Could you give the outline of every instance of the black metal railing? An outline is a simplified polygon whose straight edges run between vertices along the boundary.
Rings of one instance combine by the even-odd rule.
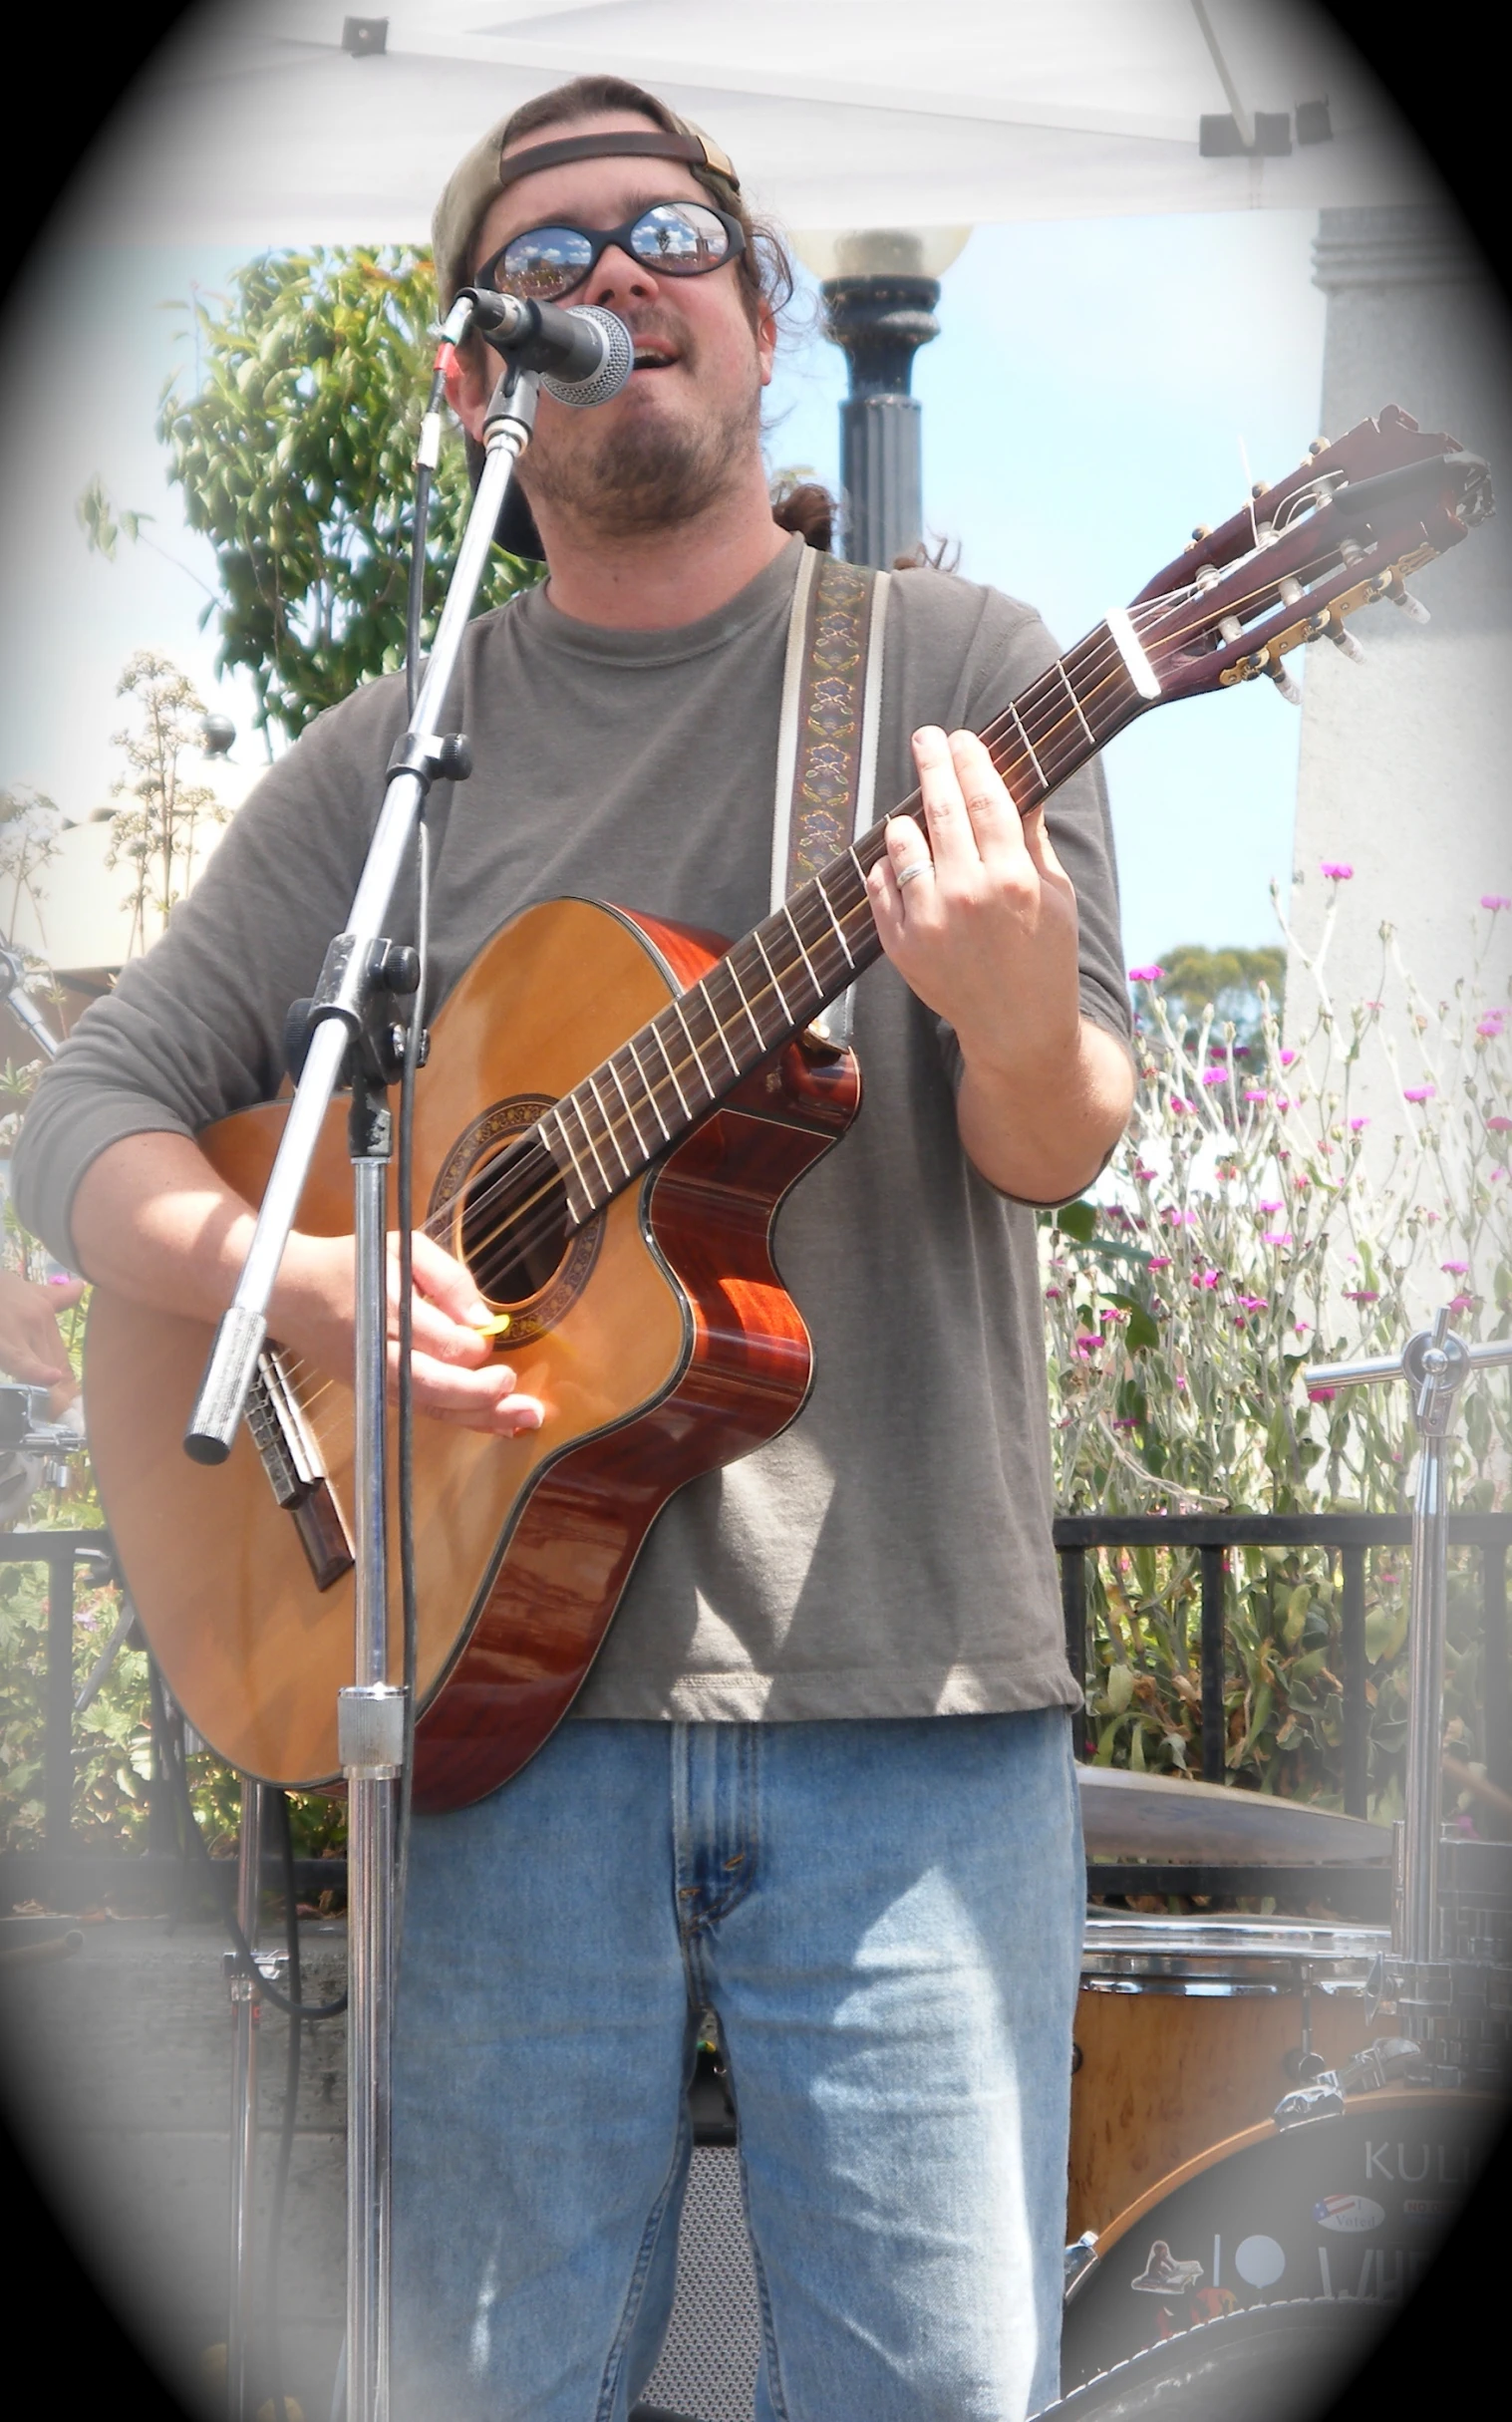
[[[1199,1561],[1201,1773],[1207,1780],[1229,1782],[1225,1694],[1228,1661],[1228,1551],[1237,1547],[1324,1549],[1338,1556],[1341,1567],[1344,1803],[1348,1815],[1366,1814],[1369,1732],[1365,1631],[1365,1559],[1372,1548],[1406,1548],[1412,1529],[1407,1515],[1311,1513],[1299,1515],[1204,1514],[1063,1516],[1055,1523],[1068,1661],[1083,1689],[1083,1707],[1073,1719],[1078,1757],[1087,1752],[1084,1692],[1091,1668],[1087,1559],[1117,1548],[1195,1549]],[[113,1542],[103,1529],[0,1532],[0,1564],[45,1564],[49,1574],[44,1688],[43,1848],[0,1855],[0,1907],[73,1890],[104,1892],[112,1882],[156,1890],[183,1874],[183,1849],[156,1795],[167,1766],[163,1751],[164,1701],[155,1671],[150,1695],[153,1764],[147,1852],[90,1851],[77,1843],[73,1825],[75,1595],[81,1567],[100,1579],[115,1576]],[[1449,1544],[1479,1551],[1484,1749],[1488,1776],[1505,1790],[1512,1782],[1512,1725],[1509,1721],[1507,1635],[1507,1557],[1512,1545],[1512,1514],[1458,1513],[1448,1517]],[[1160,1866],[1157,1887],[1164,1891],[1250,1895],[1270,1889],[1284,1871]],[[1132,1864],[1088,1869],[1092,1889],[1111,1894],[1156,1886],[1151,1868]],[[295,1863],[299,1891],[340,1890],[346,1881],[344,1860],[303,1858]],[[276,1887],[282,1876],[270,1859],[268,1881]],[[225,1859],[225,1888],[229,1893],[234,1862]]]
[[[1338,1556],[1341,1568],[1341,1652],[1343,1694],[1343,1794],[1346,1814],[1362,1817],[1367,1813],[1369,1726],[1365,1625],[1365,1560],[1371,1549],[1409,1547],[1412,1521],[1407,1514],[1319,1512],[1293,1515],[1220,1514],[1071,1516],[1055,1521],[1068,1662],[1083,1690],[1083,1704],[1073,1719],[1078,1757],[1088,1748],[1085,1693],[1091,1670],[1087,1558],[1107,1549],[1144,1548],[1196,1550],[1199,1565],[1201,1777],[1209,1782],[1232,1783],[1227,1763],[1228,1552],[1237,1547],[1324,1549]],[[1510,1776],[1507,1636],[1507,1556],[1512,1544],[1512,1513],[1457,1513],[1448,1517],[1448,1544],[1479,1551],[1484,1742],[1487,1775],[1506,1789]],[[1157,1881],[1147,1868],[1131,1865],[1088,1870],[1092,1888],[1109,1894],[1133,1890],[1251,1895],[1286,1883],[1286,1870],[1248,1870],[1160,1867]],[[1372,1906],[1385,1898],[1384,1877],[1361,1895]]]

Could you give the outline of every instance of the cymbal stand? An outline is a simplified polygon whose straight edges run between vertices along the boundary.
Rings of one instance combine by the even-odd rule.
[[[1441,1824],[1441,1700],[1447,1598],[1447,1443],[1460,1388],[1475,1369],[1512,1363],[1512,1341],[1467,1345],[1449,1333],[1449,1309],[1440,1309],[1431,1330],[1411,1336],[1398,1356],[1308,1367],[1303,1374],[1307,1386],[1344,1386],[1408,1378],[1420,1451],[1412,1515],[1409,1696],[1404,1818],[1394,1870],[1400,1887],[1393,1891],[1388,1996],[1415,2015],[1447,2007],[1450,1981],[1439,1931],[1438,1859]]]
[[[309,1044],[234,1299],[219,1326],[183,1443],[193,1460],[220,1464],[231,1451],[267,1333],[267,1306],[336,1086],[350,1076],[357,1278],[354,1501],[355,1682],[338,1695],[338,1748],[348,1788],[349,2021],[348,2090],[347,2422],[387,2422],[390,2399],[391,2135],[390,2048],[398,1947],[394,1919],[395,1843],[406,1735],[406,1692],[391,1683],[386,1486],[388,1081],[392,1080],[393,994],[413,990],[414,952],[395,950],[383,931],[429,790],[436,779],[463,779],[471,766],[465,739],[441,731],[448,694],[511,472],[533,430],[539,375],[510,365],[498,381],[483,422],[484,463],[411,725],[391,757],[382,807],[345,930],[331,944],[309,1014]],[[462,301],[445,324],[444,341],[457,343],[471,321],[471,304]]]

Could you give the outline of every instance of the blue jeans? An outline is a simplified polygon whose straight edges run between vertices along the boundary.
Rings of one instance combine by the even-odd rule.
[[[517,1780],[471,1810],[415,1824],[396,2048],[396,2415],[404,2422],[624,2422],[654,2365],[670,2309],[689,2141],[685,2103],[701,2009],[717,2012],[739,2116],[747,2213],[762,2309],[759,2422],[1019,2422],[1057,2394],[1071,2038],[1085,1885],[1067,1723],[1057,1709],[1006,1715],[757,1724],[567,1721]]]

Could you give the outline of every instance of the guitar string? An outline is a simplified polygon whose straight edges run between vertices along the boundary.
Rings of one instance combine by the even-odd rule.
[[[1097,635],[1108,630],[1105,623],[1062,657],[985,728],[980,736],[989,750],[1011,738],[1010,727],[1017,722],[1024,740],[1029,744],[1028,754],[1037,766],[1042,753],[1050,758],[1075,720],[1082,720],[1087,709],[1095,707],[1100,695],[1122,674],[1126,679],[1128,670],[1114,641]],[[1130,620],[1153,634],[1157,625],[1178,615],[1194,596],[1200,596],[1203,609],[1201,619],[1183,629],[1161,631],[1158,638],[1167,650],[1183,640],[1211,630],[1215,604],[1221,604],[1227,612],[1235,612],[1276,587],[1280,578],[1286,576],[1278,567],[1256,588],[1235,599],[1215,599],[1213,589],[1201,593],[1190,582],[1179,589],[1142,601],[1129,609]],[[1040,721],[1038,712],[1045,704],[1044,694],[1068,661],[1085,658],[1076,668],[1085,677],[1089,672],[1104,676],[1082,691],[1066,683],[1073,699],[1070,715],[1060,709],[1047,725]],[[527,1197],[472,1250],[481,1254],[505,1232],[506,1227],[512,1228],[517,1245],[521,1241],[520,1218],[538,1205],[552,1199],[565,1178],[553,1160],[552,1184]],[[422,1225],[425,1233],[438,1240],[452,1224],[458,1205],[466,1203],[465,1187],[434,1211]],[[785,1004],[774,978],[756,989],[755,1006],[760,1009],[774,996],[785,1026],[792,1031]],[[699,1046],[694,1045],[691,1059],[679,1053],[675,1062],[669,1058],[669,1071],[687,1071],[695,1065],[706,1086],[710,1085]],[[891,816],[855,845],[857,850],[866,849],[868,868],[876,863],[886,845],[879,838]],[[502,1172],[473,1198],[473,1210],[508,1192],[508,1172]],[[864,894],[843,911],[835,922],[841,930],[862,911],[870,912],[869,894]],[[892,811],[892,817],[906,814],[918,818],[923,803],[918,787]],[[287,1374],[296,1381],[311,1369],[307,1358],[280,1357]],[[647,1154],[627,1098],[626,1109],[642,1168],[657,1154]],[[1006,765],[993,759],[1001,773],[1029,770],[1023,750],[1016,750]],[[601,1119],[619,1158],[624,1159],[617,1142],[618,1118],[604,1111],[600,1102]],[[723,1040],[730,1028],[714,1011],[706,990],[705,999],[714,1026],[710,1040]],[[1062,772],[1055,771],[1049,783],[1040,776],[1042,795],[1046,796],[1077,767],[1073,764]],[[831,915],[835,905],[828,899],[828,880],[833,878],[829,868],[812,880],[815,887],[822,890]],[[309,1410],[334,1382],[327,1379],[301,1400]],[[656,1112],[654,1083],[640,1075],[639,1090],[649,1098]],[[523,1251],[550,1231],[545,1222],[537,1222],[535,1233],[523,1243]],[[689,991],[700,989],[725,961],[719,961]],[[1309,564],[1294,570],[1293,577],[1309,578],[1316,568]],[[591,1146],[592,1137],[576,1099],[573,1104]],[[1111,729],[1093,741],[1099,751],[1113,735]],[[787,962],[782,972],[795,979],[797,971],[794,962]],[[539,1147],[551,1158],[549,1146],[539,1137]],[[833,861],[835,871],[843,870],[844,860]],[[627,1172],[627,1184],[638,1171]],[[710,1107],[720,1096],[712,1093]],[[590,1216],[604,1205],[594,1205]],[[1020,813],[1030,812],[1037,801]]]

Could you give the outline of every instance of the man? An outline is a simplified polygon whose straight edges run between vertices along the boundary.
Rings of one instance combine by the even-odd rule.
[[[729,2060],[764,2324],[759,2413],[804,2422],[1012,2422],[1055,2394],[1069,2059],[1082,1885],[1054,1562],[1033,1211],[1089,1182],[1120,1132],[1131,1090],[1106,813],[1088,777],[1022,821],[974,738],[1055,653],[1027,608],[921,569],[898,580],[887,628],[878,788],[884,800],[922,784],[928,829],[895,819],[870,894],[888,959],[857,990],[857,1043],[868,1094],[855,1128],[783,1209],[776,1252],[816,1347],[811,1398],[781,1438],[676,1496],[654,1530],[574,1715],[504,1792],[414,1831],[398,2044],[396,2283],[401,2409],[416,2422],[623,2422],[650,2372],[669,2305],[687,2148],[684,2094],[701,2009],[716,2011]],[[549,582],[471,628],[453,697],[479,768],[446,807],[432,931],[440,992],[516,907],[572,890],[738,934],[766,912],[778,699],[800,542],[773,526],[759,450],[759,403],[775,344],[770,263],[722,154],[637,88],[599,78],[527,104],[462,161],[436,218],[442,288],[577,265],[562,299],[616,310],[636,336],[637,371],[609,407],[575,414],[545,398],[520,477],[543,539]],[[25,1212],[94,1279],[211,1319],[229,1296],[251,1221],[190,1140],[200,1122],[275,1089],[284,1003],[310,988],[327,934],[342,924],[404,693],[376,683],[321,720],[268,776],[157,950],[89,1018],[38,1098],[20,1163]],[[416,1393],[423,1412],[504,1432],[550,1418],[480,1341],[466,1272],[417,1238]],[[272,1307],[273,1332],[327,1368],[351,1365],[351,1250],[342,1240],[295,1238]],[[648,210],[713,203],[742,241],[679,276],[641,229]],[[492,376],[477,353],[454,400],[476,438]]]

